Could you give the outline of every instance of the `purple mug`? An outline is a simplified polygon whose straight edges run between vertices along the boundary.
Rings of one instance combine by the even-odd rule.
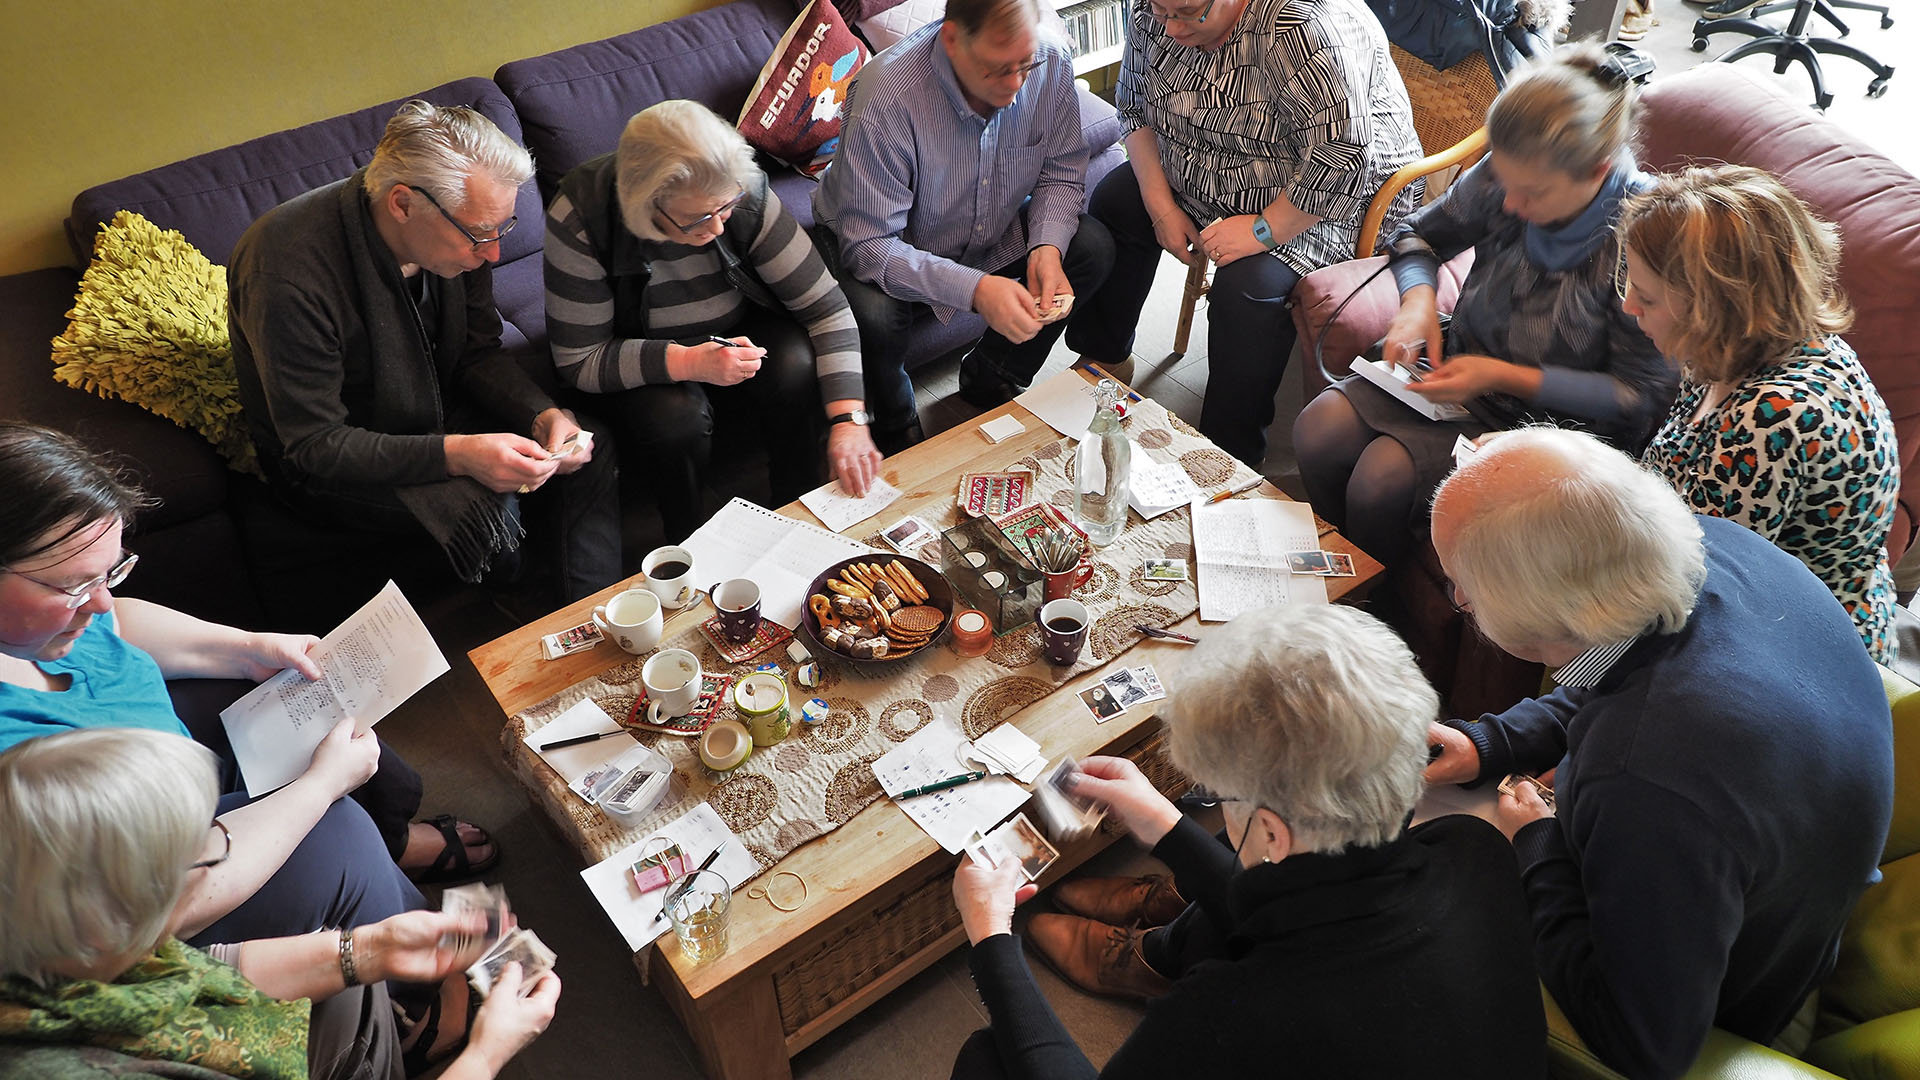
[[[722,635],[735,644],[743,644],[752,640],[759,631],[761,622],[761,591],[755,582],[745,578],[735,578],[713,586],[709,591],[709,595],[718,613],[718,621]]]
[[[1050,601],[1040,608],[1038,619],[1046,660],[1057,666],[1069,666],[1078,659],[1086,641],[1090,622],[1090,614],[1083,604],[1070,598]]]

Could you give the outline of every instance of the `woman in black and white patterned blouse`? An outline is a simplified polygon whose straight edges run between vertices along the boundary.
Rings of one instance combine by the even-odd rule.
[[[1134,329],[1164,249],[1185,262],[1207,257],[1218,267],[1209,297],[1209,380],[1199,427],[1224,450],[1257,468],[1264,455],[1274,399],[1295,336],[1285,301],[1299,278],[1315,268],[1352,257],[1365,207],[1388,175],[1421,155],[1408,99],[1379,22],[1361,0],[1187,0],[1165,7],[1162,0],[1133,0],[1117,97],[1130,162],[1109,173],[1093,194],[1089,211],[1113,233],[1117,251],[1113,270],[1103,288],[1077,306],[1068,345],[1098,363],[1122,364],[1129,359]],[[1387,218],[1388,229],[1411,210],[1415,193],[1408,191]]]

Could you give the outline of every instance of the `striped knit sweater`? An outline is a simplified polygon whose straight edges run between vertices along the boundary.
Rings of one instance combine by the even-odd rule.
[[[675,341],[696,343],[711,334],[728,335],[753,304],[730,283],[713,243],[699,247],[640,239],[626,230],[611,191],[611,161],[595,158],[566,176],[547,214],[544,253],[547,326],[556,368],[567,383],[590,392],[607,392],[670,382],[666,363],[667,345]],[[864,398],[858,331],[844,295],[802,228],[761,177],[726,227],[729,245],[808,334],[813,347],[822,401]],[[616,298],[619,277],[638,276],[641,312],[620,311]],[[601,229],[588,228],[593,214],[612,215]],[[595,250],[594,233],[611,238],[606,250]],[[752,220],[760,224],[752,237],[741,235]]]

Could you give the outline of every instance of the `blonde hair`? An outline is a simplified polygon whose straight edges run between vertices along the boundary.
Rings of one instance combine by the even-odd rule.
[[[150,948],[168,932],[170,917],[183,892],[187,870],[206,843],[217,802],[217,771],[213,752],[179,735],[138,728],[92,728],[27,739],[0,755],[0,923],[0,974],[46,982],[60,961],[86,966]]]
[[[1269,809],[1287,823],[1299,850],[1333,852],[1349,846],[1377,846],[1396,838],[1423,789],[1427,723],[1438,717],[1439,697],[1421,674],[1407,646],[1381,622],[1353,608],[1334,605],[1288,605],[1249,612],[1209,632],[1182,667],[1167,723],[1172,760],[1198,783],[1218,793]]]
[[[1523,68],[1491,104],[1485,120],[1491,147],[1507,155],[1578,178],[1587,177],[1629,145],[1633,136],[1637,91],[1622,69],[1596,44],[1565,45],[1550,56]]]
[[[1853,311],[1838,282],[1841,242],[1838,227],[1819,218],[1771,173],[1741,165],[1694,166],[1658,179],[1653,189],[1626,200],[1618,227],[1623,247],[1632,252],[1671,295],[1667,300],[1678,325],[1673,353],[1687,379],[1702,383],[1736,380],[1778,360],[1802,343],[1850,328]]]
[[[626,229],[643,239],[661,242],[673,240],[654,225],[652,216],[661,201],[686,193],[721,198],[733,196],[735,187],[751,192],[758,188],[759,174],[752,149],[738,130],[698,102],[676,98],[654,104],[631,117],[619,140],[616,153],[616,194]]]
[[[509,138],[485,116],[467,106],[439,106],[417,99],[405,102],[388,123],[364,175],[364,189],[376,203],[397,185],[413,185],[426,190],[450,212],[458,212],[468,203],[467,178],[476,171],[516,191],[534,175],[530,152]]]
[[[1558,645],[1583,650],[1648,633],[1670,633],[1684,627],[1706,574],[1704,540],[1698,523],[1670,482],[1590,434],[1538,425],[1502,434],[1440,484],[1434,500],[1436,522],[1458,511],[1454,498],[1472,498],[1471,513],[1454,521],[1448,573],[1471,603],[1473,618],[1484,635],[1499,645]]]

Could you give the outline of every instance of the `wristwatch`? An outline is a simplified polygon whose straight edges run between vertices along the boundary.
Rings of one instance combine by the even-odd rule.
[[[829,427],[842,423],[850,423],[860,426],[869,426],[872,422],[872,414],[865,410],[856,410],[840,414],[830,417]]]
[[[1266,249],[1271,250],[1278,246],[1278,242],[1274,238],[1269,224],[1263,214],[1256,216],[1252,226],[1253,235]]]

